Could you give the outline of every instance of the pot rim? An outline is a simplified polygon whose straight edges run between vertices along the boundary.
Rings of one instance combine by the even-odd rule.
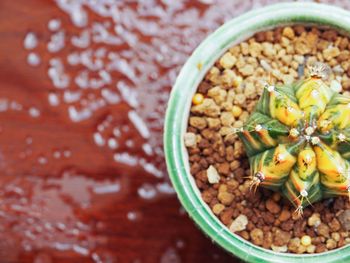
[[[231,46],[236,44],[258,32],[287,25],[299,24],[306,25],[314,25],[318,27],[330,27],[342,33],[350,34],[350,12],[337,7],[323,4],[296,2],[292,3],[281,3],[248,12],[227,22],[206,38],[195,50],[182,68],[170,95],[164,125],[164,149],[168,172],[178,198],[189,215],[206,235],[213,241],[229,252],[245,261],[252,262],[280,263],[299,262],[310,263],[320,259],[324,262],[345,262],[350,260],[350,245],[327,252],[315,254],[304,254],[280,253],[259,247],[230,232],[226,226],[222,224],[203,200],[193,178],[190,174],[188,156],[183,139],[187,126],[192,97],[207,71],[222,54]]]

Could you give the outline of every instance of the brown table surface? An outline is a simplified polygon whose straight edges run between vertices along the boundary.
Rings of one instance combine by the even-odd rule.
[[[0,0],[0,216],[0,262],[207,262],[239,262],[211,242],[194,224],[182,210],[175,194],[163,192],[156,187],[158,183],[169,186],[161,150],[162,144],[161,128],[165,105],[171,86],[180,67],[193,49],[205,36],[226,20],[252,8],[276,2],[267,0],[235,1],[218,0],[208,1],[155,1],[155,5],[165,9],[167,5],[179,10],[166,9],[165,16],[169,16],[168,22],[162,22],[162,28],[174,29],[174,39],[169,31],[163,36],[156,32],[147,35],[137,32],[138,39],[133,45],[122,43],[117,47],[108,44],[107,50],[118,53],[128,51],[133,54],[144,44],[148,47],[156,46],[158,40],[171,50],[177,50],[177,58],[169,51],[157,62],[152,56],[162,52],[156,48],[149,54],[151,58],[144,58],[147,66],[154,66],[157,74],[141,80],[141,73],[134,77],[133,90],[141,103],[134,108],[151,128],[151,138],[143,138],[129,121],[128,114],[134,106],[122,101],[114,105],[106,105],[96,110],[90,118],[81,122],[73,123],[67,114],[71,102],[63,103],[56,107],[50,106],[47,100],[49,93],[54,93],[62,100],[63,90],[55,88],[48,76],[49,60],[55,57],[62,58],[78,49],[67,43],[64,49],[56,54],[48,52],[45,44],[52,34],[47,28],[48,20],[59,17],[68,37],[82,30],[73,25],[67,14],[58,8],[54,1],[44,0]],[[97,146],[92,139],[97,128],[108,116],[112,116],[112,124],[122,129],[119,148],[115,150]],[[30,67],[26,61],[29,51],[24,49],[23,41],[28,31],[36,32],[40,44],[34,51],[40,54],[42,62],[39,67]],[[113,160],[114,153],[127,153],[156,167],[164,177],[159,178],[139,165],[129,164]],[[121,188],[111,193],[93,194],[90,189],[115,183]],[[130,12],[136,14],[137,1],[117,1],[120,5],[121,12]],[[1,111],[5,100],[18,102],[23,109],[19,110],[11,109]],[[130,80],[124,75],[114,71],[110,90],[114,89],[117,82]],[[89,11],[89,21],[112,21]],[[147,141],[156,152],[149,155],[145,154],[141,146]],[[67,73],[75,76],[81,68],[70,66],[65,62]],[[35,118],[28,115],[32,106],[39,109],[41,115]],[[139,193],[142,189],[158,193],[148,199]],[[182,25],[174,20],[175,14],[185,13],[179,20],[190,20]],[[94,91],[83,90],[83,96],[99,95]],[[338,0],[338,5],[349,8],[349,2]],[[130,15],[131,27],[140,22]],[[66,229],[51,229],[62,222]],[[149,15],[144,21],[158,21]],[[72,83],[68,90],[74,91],[78,88]],[[58,152],[65,157],[58,158],[52,157]],[[184,7],[176,7],[176,3],[184,3]],[[185,14],[186,9],[195,12]],[[73,234],[74,230],[78,229],[79,234]],[[156,115],[150,117],[153,110]],[[131,63],[132,57],[126,62]]]

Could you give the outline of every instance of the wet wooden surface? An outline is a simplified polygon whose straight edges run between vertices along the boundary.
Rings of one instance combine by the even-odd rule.
[[[64,107],[58,109],[49,107],[47,100],[48,91],[54,89],[46,74],[47,66],[42,65],[38,68],[29,67],[26,62],[27,51],[23,49],[23,39],[28,31],[42,32],[37,35],[41,41],[47,41],[50,35],[47,29],[47,20],[58,17],[67,22],[64,29],[68,32],[76,32],[73,25],[69,26],[69,19],[52,1],[42,0],[0,0],[0,97],[15,100],[24,105],[34,105],[41,109],[42,115],[37,119],[33,119],[24,114],[9,111],[0,113],[1,177],[0,181],[1,189],[15,178],[22,178],[30,175],[40,178],[53,176],[60,177],[61,170],[65,167],[74,167],[88,177],[109,177],[117,173],[125,188],[117,199],[111,199],[95,206],[89,212],[83,211],[85,216],[103,221],[105,226],[99,230],[95,230],[100,238],[105,239],[96,249],[104,262],[212,262],[216,260],[223,262],[236,262],[233,258],[214,245],[201,232],[186,215],[180,212],[180,206],[176,196],[160,197],[150,201],[143,200],[137,196],[137,189],[145,180],[152,181],[151,175],[143,174],[142,169],[132,169],[115,163],[104,151],[98,149],[89,141],[93,121],[78,125],[72,125],[69,121]],[[90,256],[86,257],[70,251],[62,252],[43,246],[27,253],[21,246],[22,236],[25,228],[15,234],[7,219],[0,219],[2,235],[0,245],[1,262],[93,262]],[[35,165],[35,157],[23,160],[18,156],[26,147],[25,139],[29,136],[33,139],[32,151],[37,155],[49,152],[56,148],[66,148],[72,150],[72,157],[54,162],[49,161],[45,167]],[[138,211],[140,218],[132,222],[126,218],[129,211]],[[47,54],[45,45],[39,43],[38,53]],[[122,114],[127,114],[125,105],[118,105],[117,111]],[[10,222],[15,225],[26,218],[25,214]],[[126,118],[120,117],[120,123]],[[54,242],[53,238],[47,242]]]
[[[64,23],[64,28],[68,35],[77,31],[68,18],[51,0],[0,0],[0,99],[16,101],[26,109],[35,106],[41,113],[39,118],[28,117],[28,113],[8,110],[0,113],[0,211],[0,230],[2,234],[0,242],[0,262],[97,262],[97,256],[104,262],[239,262],[216,246],[200,231],[182,210],[175,195],[160,195],[150,200],[144,200],[136,193],[143,183],[156,183],[158,179],[147,173],[141,167],[131,167],[114,161],[109,151],[98,148],[91,140],[91,135],[101,119],[110,113],[115,119],[115,126],[127,123],[128,106],[124,103],[102,108],[93,118],[78,124],[72,123],[67,115],[67,104],[54,108],[47,103],[48,93],[55,90],[47,74],[48,67],[46,62],[37,68],[31,67],[26,63],[27,52],[23,47],[23,39],[28,31],[37,31],[40,43],[36,51],[42,55],[42,60],[48,62],[49,55],[43,42],[48,41],[50,34],[47,28],[47,21],[59,17]],[[89,226],[80,236],[72,238],[64,233],[52,231],[49,237],[37,233],[27,245],[25,234],[37,221],[24,223],[29,217],[34,198],[41,198],[41,194],[47,202],[42,205],[43,213],[36,219],[41,224],[56,222],[54,217],[67,216],[62,219],[66,223],[68,217],[78,220]],[[86,185],[93,186],[104,179],[117,180],[122,186],[117,195],[100,196],[87,194],[81,190]],[[61,238],[68,242],[92,241],[86,256],[73,250],[61,251],[52,247]],[[88,195],[91,205],[87,208],[82,208],[64,195],[63,188],[74,185],[69,194],[70,199],[77,192],[79,202],[82,195]],[[69,152],[71,156],[54,161],[49,156],[56,149]],[[14,212],[14,207],[22,198],[30,200],[27,210]],[[9,184],[24,188],[24,196],[16,196],[13,190],[7,190]],[[134,130],[127,134],[136,142],[142,141]],[[45,165],[38,165],[37,160],[43,155],[49,159]],[[61,188],[49,193],[50,184],[58,184]],[[68,48],[61,52],[60,57],[72,51]],[[29,149],[31,153],[26,156],[22,154]],[[66,169],[73,175],[65,176]],[[170,85],[163,90],[168,93],[170,89]],[[131,214],[136,216],[135,220],[127,216]],[[28,138],[33,141],[29,148]],[[75,212],[66,212],[66,207]],[[247,6],[252,6],[256,0]],[[135,149],[136,154],[141,149]],[[43,188],[37,189],[38,185]]]

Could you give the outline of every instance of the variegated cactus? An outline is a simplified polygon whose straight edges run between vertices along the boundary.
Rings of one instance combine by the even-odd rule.
[[[349,174],[350,170],[350,99],[332,90],[323,80],[329,69],[323,64],[317,63],[310,70],[310,77],[291,85],[275,86],[267,85],[254,111],[238,134],[244,144],[251,168],[251,186],[254,190],[259,186],[265,187],[280,192],[294,204],[298,213],[302,213],[304,207],[324,198],[335,196],[349,196],[350,188]]]

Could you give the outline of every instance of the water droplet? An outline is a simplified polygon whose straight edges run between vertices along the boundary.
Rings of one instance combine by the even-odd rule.
[[[58,31],[61,27],[62,22],[61,21],[60,19],[53,19],[49,20],[48,24],[48,28],[49,30],[55,32],[53,31]]]
[[[113,130],[113,135],[116,137],[120,137],[121,136],[121,132],[119,128],[117,127],[116,126]]]
[[[78,65],[81,62],[80,57],[78,52],[72,52],[74,53],[70,53],[67,57],[67,61],[69,65],[74,66]]]
[[[50,105],[50,106],[54,107],[58,106],[60,102],[59,99],[58,95],[55,93],[49,93],[48,96],[48,101]]]
[[[185,241],[181,239],[178,239],[176,242],[176,247],[180,249],[183,249],[185,246]]]
[[[83,94],[79,91],[71,92],[73,91],[64,91],[63,98],[64,102],[68,104],[69,104],[79,101],[82,95]]]
[[[118,94],[108,89],[102,89],[101,93],[102,97],[107,101],[107,103],[114,105],[112,104],[118,104],[121,100]]]
[[[78,245],[75,245],[74,243],[73,247],[73,251],[74,251],[79,254],[84,256],[88,256],[90,253],[90,251],[88,249]]]
[[[181,259],[177,252],[174,248],[168,248],[162,255],[160,261],[160,263],[170,263],[168,262],[176,263],[180,263],[181,261]]]
[[[140,160],[140,164],[144,169],[144,170],[158,178],[160,178],[164,177],[164,175],[162,171],[158,169],[157,168],[154,164],[147,162],[143,159]]]
[[[126,152],[122,153],[117,153],[113,156],[115,161],[121,163],[131,166],[135,166],[138,162],[138,158],[133,156],[128,153],[124,153]]]
[[[83,110],[79,110],[74,106],[69,106],[68,109],[70,119],[74,122],[80,122],[90,118],[92,115],[92,111],[86,108],[82,109]]]
[[[139,132],[142,137],[146,139],[150,137],[150,132],[147,126],[140,116],[135,112],[137,111],[129,111],[128,116],[130,120],[134,125],[135,127]]]
[[[83,30],[80,34],[79,36],[74,36],[71,38],[71,42],[73,45],[74,46],[78,48],[85,48],[89,47],[90,43],[90,31],[88,30]]]
[[[115,184],[110,184],[97,186],[93,188],[93,192],[97,194],[105,194],[116,193],[120,191],[121,187],[119,183],[113,183]]]
[[[160,193],[169,194],[174,194],[176,193],[174,189],[170,184],[171,183],[165,182],[161,182],[163,183],[157,183],[156,187],[157,189]]]
[[[146,143],[142,145],[142,148],[145,153],[150,156],[151,155],[153,154],[152,146],[150,144]]]
[[[38,163],[42,165],[48,164],[47,163],[48,161],[46,157],[42,156],[41,155],[38,159]]]
[[[29,115],[34,118],[38,118],[39,117],[41,113],[40,113],[39,109],[35,108],[36,107],[32,107],[30,108],[29,109]]]
[[[66,159],[67,158],[71,157],[72,153],[70,150],[65,150],[63,151],[63,155]]]
[[[134,211],[131,211],[127,213],[127,218],[128,220],[133,222],[138,220],[139,218],[139,217],[138,213]]]
[[[129,148],[133,148],[134,146],[134,142],[133,141],[129,139],[130,140],[126,140],[125,145]]]
[[[56,225],[57,229],[62,230],[60,231],[64,231],[67,227],[64,223],[58,222]]]
[[[15,101],[11,101],[9,107],[11,110],[17,111],[21,111],[23,108],[23,106],[19,103]]]
[[[61,157],[61,152],[57,150],[53,152],[53,157],[56,159],[60,159]]]
[[[30,137],[25,138],[27,139],[25,140],[27,145],[31,145],[33,142],[33,138],[29,136]]]
[[[155,198],[157,194],[157,192],[154,186],[150,184],[146,183],[145,182],[138,190],[138,194],[141,198],[146,200],[150,200]]]
[[[54,86],[59,89],[66,89],[70,83],[70,78],[64,71],[64,67],[61,59],[57,58],[52,58],[49,63],[50,63],[50,66],[48,70],[48,75],[50,78]]]
[[[133,108],[137,108],[139,105],[139,103],[137,97],[137,92],[130,87],[124,82],[123,81],[119,81],[117,84],[117,87],[120,92],[123,99],[125,101]]]
[[[113,150],[118,148],[118,143],[116,139],[112,138],[111,137],[108,141],[108,147]]]
[[[96,132],[95,134],[94,132],[93,138],[94,136],[94,141],[97,146],[101,147],[105,145],[105,140],[100,133]]]
[[[30,50],[31,50],[37,47],[38,43],[38,40],[36,34],[32,32],[28,32],[24,39],[24,40],[23,44],[25,49]]]
[[[40,65],[41,61],[41,60],[40,56],[36,53],[34,52],[30,52],[27,56],[27,63],[31,66],[35,67]]]
[[[65,35],[64,31],[60,31],[56,33],[52,34],[49,43],[47,44],[47,48],[49,52],[54,53],[56,53],[63,49],[65,45]]]

